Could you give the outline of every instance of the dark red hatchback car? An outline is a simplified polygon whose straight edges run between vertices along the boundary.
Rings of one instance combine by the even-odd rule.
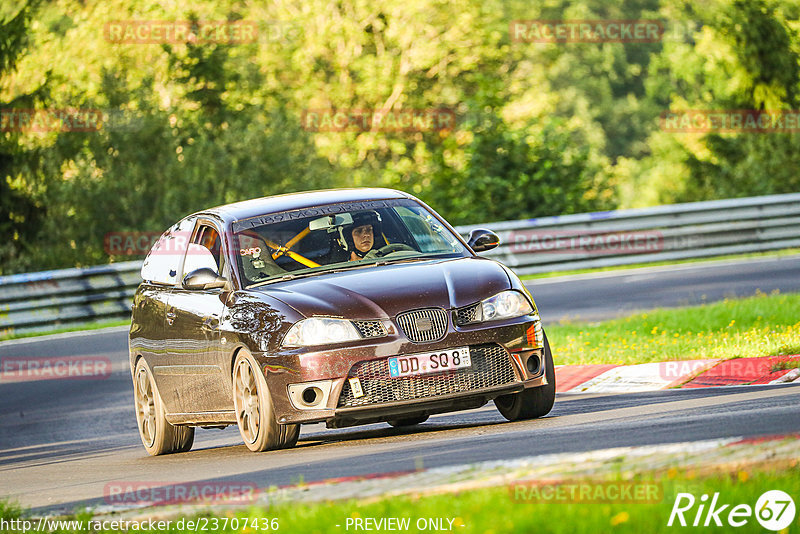
[[[135,294],[129,343],[138,428],[145,448],[153,455],[190,450],[196,427],[221,427],[237,423],[246,446],[254,452],[294,446],[302,423],[325,422],[330,428],[384,421],[396,426],[420,424],[432,414],[479,407],[492,400],[508,420],[538,417],[550,412],[556,392],[553,360],[533,298],[513,272],[498,262],[475,254],[498,245],[498,236],[487,230],[474,230],[466,242],[440,216],[412,195],[385,189],[349,189],[292,194],[245,201],[199,212],[182,219],[159,238],[142,264],[142,283]]]

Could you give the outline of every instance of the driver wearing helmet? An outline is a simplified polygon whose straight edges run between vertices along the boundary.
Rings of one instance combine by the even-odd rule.
[[[364,211],[353,214],[353,223],[344,229],[344,236],[347,243],[347,249],[350,253],[349,261],[355,261],[366,258],[369,259],[377,256],[377,250],[373,248],[375,244],[375,236],[381,236],[380,217],[376,211]]]

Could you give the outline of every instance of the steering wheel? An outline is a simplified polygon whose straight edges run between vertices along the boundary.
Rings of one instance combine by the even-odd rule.
[[[414,248],[406,244],[402,243],[392,243],[382,247],[377,250],[377,256],[381,257],[385,256],[394,252],[405,251],[417,252]]]

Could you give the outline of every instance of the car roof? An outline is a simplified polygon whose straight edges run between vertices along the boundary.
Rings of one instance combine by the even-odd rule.
[[[214,216],[227,223],[233,222],[272,213],[339,203],[375,200],[415,198],[401,191],[384,188],[350,188],[324,190],[285,194],[248,200],[220,206],[200,211],[192,215],[209,215]]]

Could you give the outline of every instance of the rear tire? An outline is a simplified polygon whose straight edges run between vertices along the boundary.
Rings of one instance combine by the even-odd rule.
[[[556,382],[553,359],[546,335],[544,335],[544,346],[545,374],[548,384],[543,386],[527,389],[519,393],[501,396],[495,399],[495,404],[499,412],[510,421],[516,421],[537,418],[548,414],[551,410],[554,403],[556,386]]]
[[[427,414],[422,416],[412,417],[406,418],[387,421],[387,423],[393,427],[404,427],[417,425],[422,423],[426,421],[429,417]]]
[[[250,353],[243,349],[238,355],[235,361],[233,375],[233,395],[237,421],[241,436],[246,446],[253,452],[258,452],[292,447],[298,442],[300,425],[295,424],[283,425],[277,423],[274,414],[274,409],[265,377],[260,367]]]
[[[137,425],[143,445],[149,454],[154,456],[178,452],[186,452],[192,448],[195,431],[194,427],[172,425],[166,420],[164,407],[151,372],[144,359],[140,358],[136,366],[133,380]]]

